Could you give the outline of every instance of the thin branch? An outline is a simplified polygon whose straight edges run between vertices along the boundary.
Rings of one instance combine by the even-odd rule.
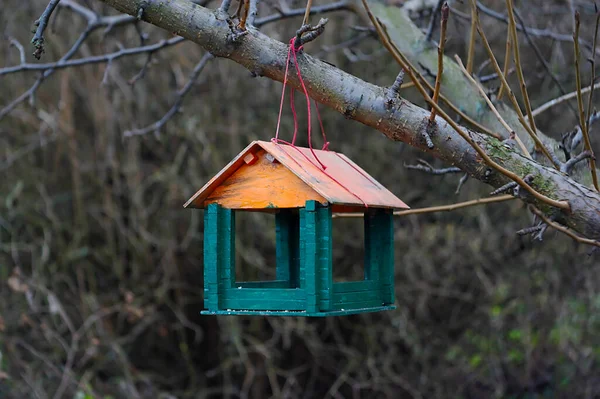
[[[438,46],[438,69],[436,77],[434,90],[432,99],[436,104],[438,101],[441,86],[441,82],[443,77],[443,66],[444,48],[446,40],[446,31],[447,23],[449,15],[449,7],[445,1],[441,9],[440,37],[440,40]],[[435,110],[432,110],[429,118],[429,122],[433,123],[435,119]]]
[[[600,191],[600,187],[598,183],[598,179],[596,171],[595,160],[594,155],[589,136],[587,119],[586,120],[583,102],[583,97],[581,91],[580,60],[579,36],[580,24],[580,17],[579,12],[575,12],[575,26],[573,40],[574,40],[575,62],[577,97],[580,125],[583,136],[585,149],[591,153],[591,157],[589,163],[591,171],[592,179],[593,184],[597,191]]]
[[[538,60],[543,66],[547,73],[553,81],[557,86],[562,96],[567,93],[566,92],[556,75],[553,73],[552,68],[549,64],[539,48],[529,34],[525,28],[523,31],[525,38],[533,50]],[[516,17],[519,21],[520,26],[524,28],[525,26],[524,21],[517,9],[515,7],[514,12]],[[577,113],[574,107],[569,103],[569,107],[574,113],[577,117]],[[504,76],[507,76],[506,71]]]
[[[498,188],[490,193],[490,196],[492,196],[507,192],[512,189],[516,188],[518,186],[516,182],[512,181],[514,182],[510,182]]]
[[[593,40],[593,46],[592,55],[589,60],[591,65],[591,72],[590,84],[591,88],[590,93],[588,97],[587,115],[586,122],[586,130],[590,133],[590,120],[592,116],[592,104],[594,91],[594,87],[593,85],[596,79],[596,64],[595,60],[597,48],[596,47],[600,22],[600,12],[597,12],[596,17],[594,33]]]
[[[600,247],[600,241],[585,238],[580,236],[568,228],[555,222],[550,220],[550,219],[534,206],[530,206],[531,211],[535,213],[539,217],[547,224],[557,230],[569,236],[575,240],[580,243],[586,244],[598,247]]]
[[[247,22],[249,26],[254,26],[258,12],[258,0],[250,0],[249,9],[249,13]]]
[[[441,175],[453,173],[461,173],[462,171],[461,169],[456,167],[452,167],[437,169],[435,168],[427,162],[423,160],[418,160],[419,164],[415,165],[403,164],[406,169],[421,171],[429,174],[436,175]]]
[[[304,15],[307,9],[303,8],[293,9],[285,9],[279,8],[277,13],[272,15],[257,19],[256,24],[257,27],[265,24],[279,20],[283,18],[289,18]],[[310,11],[310,15],[335,11],[346,10],[351,10],[351,6],[348,0],[336,1],[338,2],[331,3],[316,7],[312,7]]]
[[[298,48],[303,45],[314,40],[322,34],[325,30],[325,26],[328,22],[328,18],[321,18],[319,22],[316,26],[307,25],[303,25],[296,33],[296,40],[294,44],[296,48]]]
[[[19,51],[20,59],[21,64],[26,63],[26,58],[25,51],[23,46],[19,41],[12,37],[9,37],[8,39],[11,45],[15,47]]]
[[[455,56],[456,61],[463,73],[477,88],[482,95],[491,110],[498,120],[507,131],[509,133],[509,137],[513,137],[519,146],[521,150],[524,155],[531,159],[532,158],[529,152],[524,144],[521,140],[516,134],[514,130],[510,127],[497,110],[493,103],[487,95],[484,90],[482,86],[476,82],[474,78],[470,75],[464,66],[457,54]]]
[[[515,19],[512,0],[506,0],[506,4],[509,16],[509,31],[510,29],[513,43],[513,52],[515,65],[522,95],[530,125],[532,131],[537,134],[537,131],[534,118],[532,114],[532,109],[522,68],[517,32],[517,27]]]
[[[395,95],[399,95],[400,93],[401,88],[403,88],[404,77],[405,73],[404,69],[401,69],[396,78],[394,82],[390,88]]]
[[[558,201],[548,197],[536,191],[519,176],[513,172],[505,168],[493,161],[485,151],[465,132],[458,125],[438,104],[434,103],[423,86],[417,78],[414,71],[405,60],[403,55],[391,41],[384,26],[373,15],[370,10],[366,0],[362,0],[363,4],[381,39],[384,45],[390,52],[395,59],[409,74],[415,85],[427,103],[434,108],[445,121],[480,155],[487,165],[494,169],[503,175],[515,181],[533,196],[540,201],[552,206],[569,211],[570,207],[567,201]]]
[[[181,37],[174,37],[167,40],[162,40],[154,44],[145,46],[121,49],[116,52],[70,60],[66,60],[62,59],[56,62],[41,64],[26,63],[11,67],[4,68],[0,68],[0,76],[12,73],[24,71],[41,71],[54,70],[80,66],[91,64],[111,62],[122,57],[127,56],[136,55],[142,53],[152,53],[164,48],[178,44],[186,40]]]
[[[307,0],[307,3],[305,13],[303,19],[302,25],[308,25],[309,23],[309,18],[312,6],[312,1],[314,0]]]
[[[219,8],[219,11],[226,13],[228,12],[231,4],[231,0],[223,0]],[[240,2],[242,1],[244,0],[240,0]]]
[[[536,37],[540,37],[549,38],[557,41],[566,42],[572,43],[572,36],[565,34],[559,34],[547,29],[540,29],[527,27],[523,27],[517,26],[517,30],[521,31],[525,31],[529,34]],[[508,17],[492,9],[487,7],[478,1],[477,4],[477,8],[482,12],[487,15],[508,25],[509,21]],[[591,50],[591,43],[587,42],[580,43],[584,45]]]
[[[40,59],[43,52],[45,51],[44,46],[44,32],[47,26],[49,20],[54,10],[60,1],[61,0],[51,0],[47,6],[40,17],[35,23],[37,28],[31,42],[35,48],[35,50],[33,54],[36,59]]]
[[[585,150],[580,153],[576,156],[572,158],[571,158],[561,166],[561,172],[566,174],[569,175],[573,169],[575,165],[582,161],[586,159],[589,159],[593,157],[593,154],[589,151]]]
[[[510,88],[507,81],[500,68],[485,34],[482,29],[478,13],[476,13],[475,17],[478,34],[481,38],[488,55],[492,62],[492,64],[502,82],[506,87],[507,93],[516,112],[519,120],[536,145],[536,148],[540,149],[541,151],[554,166],[558,170],[560,166],[550,154],[546,148],[537,136],[536,132],[532,130],[530,125],[526,121],[514,94]],[[473,4],[475,0],[470,0]]]
[[[183,88],[179,91],[177,93],[176,99],[173,105],[161,119],[150,125],[144,128],[127,131],[123,135],[127,137],[152,133],[158,133],[162,128],[180,109],[184,99],[196,82],[200,74],[210,60],[214,58],[210,53],[206,53],[196,65],[190,75],[188,81]]]
[[[438,0],[436,5],[431,15],[427,30],[426,32],[425,39],[427,42],[431,41],[437,19],[438,14],[440,14],[442,5],[446,3],[445,0]]]
[[[504,64],[502,72],[504,76],[508,76],[511,59],[511,46],[512,42],[511,37],[511,30],[507,28],[507,34],[505,52]],[[506,86],[502,83],[498,92],[497,97],[498,101],[502,100]],[[498,74],[495,75],[498,76]]]
[[[80,35],[68,51],[60,58],[59,62],[68,60],[75,55],[92,32],[102,27],[106,27],[105,33],[114,27],[123,25],[134,22],[136,20],[133,16],[124,14],[120,15],[98,17],[93,11],[70,0],[62,0],[58,6],[68,8],[80,15],[87,20],[88,25]],[[0,110],[0,121],[17,106],[27,100],[33,103],[33,96],[45,79],[49,77],[56,69],[49,69],[44,71],[32,86],[26,91]]]
[[[536,116],[546,111],[551,108],[564,102],[577,97],[579,90],[574,91],[562,96],[558,97],[543,104],[534,110],[533,111],[533,115]],[[600,89],[600,82],[594,84],[581,89],[581,95],[589,92],[593,89]]]
[[[469,40],[469,44],[467,56],[467,70],[470,75],[473,70],[474,61],[475,55],[476,28],[476,20],[475,16],[477,11],[474,2],[471,5],[471,22]]]
[[[488,198],[484,198],[451,204],[450,205],[436,206],[399,211],[394,211],[393,216],[406,216],[416,214],[420,214],[440,212],[447,212],[468,207],[512,200],[517,198],[511,195],[504,195],[498,197]],[[335,218],[362,218],[364,214],[358,213],[337,213],[332,216]]]

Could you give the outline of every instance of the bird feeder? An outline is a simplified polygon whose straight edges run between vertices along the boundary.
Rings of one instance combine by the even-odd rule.
[[[393,210],[409,207],[343,154],[255,140],[193,196],[183,207],[204,209],[204,287],[205,315],[263,315],[318,316],[343,315],[394,309],[394,265]],[[236,281],[235,248],[235,213],[246,211],[274,212],[276,229],[276,251],[275,280],[244,282]],[[332,215],[339,212],[363,213],[365,238],[364,279],[360,281],[333,282],[332,245]]]

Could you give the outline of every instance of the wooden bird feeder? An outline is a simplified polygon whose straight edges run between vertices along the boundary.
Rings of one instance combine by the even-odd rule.
[[[183,207],[204,208],[204,286],[205,314],[220,315],[244,314],[261,315],[318,316],[343,315],[394,309],[394,267],[393,210],[409,207],[344,155],[330,151],[314,150],[319,161],[327,167],[323,171],[310,149],[255,140],[191,198]],[[235,213],[241,211],[258,211],[274,213],[276,221],[276,279],[272,281],[236,282],[235,257]],[[334,282],[332,268],[332,214],[339,212],[364,213],[365,243],[364,280],[349,282]]]

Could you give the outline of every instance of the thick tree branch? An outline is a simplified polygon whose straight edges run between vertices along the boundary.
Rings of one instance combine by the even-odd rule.
[[[429,149],[422,140],[419,132],[423,122],[429,116],[429,112],[402,99],[397,100],[390,105],[388,89],[371,84],[303,53],[298,58],[304,81],[311,97],[350,118],[375,128],[391,139],[405,142],[460,168],[475,178],[496,187],[509,183],[509,179],[486,166],[478,154],[450,125],[440,118],[436,119],[437,129],[432,133],[433,149]],[[286,44],[272,39],[259,32],[253,31],[234,43],[229,38],[231,33],[230,28],[222,13],[204,8],[183,0],[158,0],[147,6],[144,15],[145,20],[197,43],[216,56],[229,58],[255,73],[279,81],[283,81],[287,48]],[[558,171],[548,168],[517,153],[509,146],[494,138],[464,129],[467,133],[496,163],[522,177],[532,175],[531,186],[540,193],[555,199],[569,201],[570,213],[540,203],[521,190],[522,200],[533,204],[555,220],[592,239],[600,238],[600,195]],[[142,0],[101,0],[122,12],[135,15]],[[290,73],[287,80],[291,86],[299,88],[300,84],[294,73]]]

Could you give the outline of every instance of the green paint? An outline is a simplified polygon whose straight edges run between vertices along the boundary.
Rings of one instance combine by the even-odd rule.
[[[207,310],[202,314],[225,315],[237,314],[252,315],[280,315],[311,316],[342,315],[393,309],[393,306],[384,306],[393,303],[393,223],[391,210],[369,209],[365,217],[366,248],[365,265],[365,281],[334,283],[332,266],[332,212],[330,206],[323,206],[314,201],[307,201],[306,206],[300,210],[282,209],[276,215],[276,281],[235,282],[235,214],[233,210],[223,208],[216,204],[210,204],[205,211],[204,253],[205,303]]]

